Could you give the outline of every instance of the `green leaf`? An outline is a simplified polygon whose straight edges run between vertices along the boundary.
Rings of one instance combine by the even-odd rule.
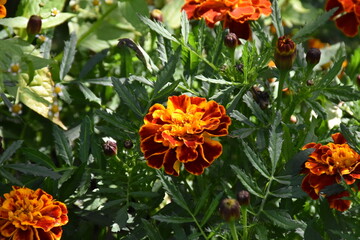
[[[343,63],[346,58],[346,56],[344,56],[339,59],[339,60],[335,62],[333,66],[323,77],[320,81],[317,87],[320,91],[324,88],[328,86],[338,74],[340,72]]]
[[[253,133],[256,129],[254,128],[242,128],[235,130],[231,132],[231,136],[232,136],[242,139],[247,137]]]
[[[201,191],[201,195],[197,202],[196,203],[195,209],[194,212],[194,216],[196,216],[207,201],[210,193],[210,185],[207,185],[205,189]]]
[[[283,141],[282,134],[283,134],[281,126],[281,115],[278,113],[271,127],[270,134],[269,145],[268,149],[271,161],[272,169],[272,174],[275,173],[278,161],[279,161],[281,153]]]
[[[181,47],[178,47],[175,53],[171,56],[169,60],[163,69],[161,69],[158,75],[157,80],[154,84],[153,96],[156,97],[159,90],[163,88],[165,85],[167,83],[173,79],[173,75],[175,71],[176,67],[177,64],[180,58]]]
[[[231,167],[235,173],[236,173],[237,177],[248,191],[253,194],[261,198],[264,198],[264,193],[263,195],[262,191],[252,179],[250,175],[249,177],[244,171],[233,165],[231,165]]]
[[[142,223],[143,226],[147,234],[147,237],[151,240],[161,240],[163,239],[160,233],[158,228],[148,221],[144,219],[141,219]]]
[[[265,177],[269,179],[270,177],[270,175],[267,169],[262,160],[257,155],[248,145],[246,142],[242,141],[242,143],[245,155],[247,156],[250,162],[256,170],[257,170]]]
[[[58,157],[62,159],[67,165],[72,166],[73,162],[73,160],[71,148],[68,140],[65,135],[63,131],[58,128],[58,127],[54,125],[53,128],[53,134],[55,145],[55,149]]]
[[[354,89],[353,87],[349,86],[340,86],[336,85],[338,86],[329,86],[325,88],[323,88],[322,93],[323,94],[329,98],[331,99],[335,99],[339,101],[355,101],[360,99],[360,92]]]
[[[350,79],[353,79],[355,83],[358,72],[358,69],[360,69],[360,47],[359,47],[354,51],[352,52],[350,60],[348,65],[345,70]]]
[[[100,105],[101,105],[101,98],[97,97],[86,85],[85,87],[85,84],[81,82],[80,81],[78,85],[80,90],[83,94],[84,94],[85,98],[92,102],[94,102]]]
[[[76,46],[77,38],[75,32],[74,32],[70,34],[70,40],[65,42],[64,54],[62,60],[60,67],[60,80],[64,80],[65,77],[69,71],[72,65],[76,51]]]
[[[329,19],[337,9],[338,8],[334,8],[330,10],[329,11],[322,14],[317,18],[311,22],[307,24],[301,29],[292,37],[293,41],[297,42],[298,43],[302,42],[308,37],[316,30],[327,21],[329,20]]]
[[[255,101],[252,97],[250,93],[248,93],[244,95],[243,100],[246,104],[251,110],[252,112],[258,119],[259,120],[264,123],[268,123],[269,121],[268,117]]]
[[[281,10],[279,5],[278,0],[274,0],[272,3],[272,12],[271,16],[272,22],[276,30],[277,36],[278,38],[284,35],[284,31],[282,23]]]
[[[0,168],[0,175],[6,179],[11,183],[13,183],[19,186],[23,186],[24,184],[10,173],[3,168]]]
[[[82,69],[79,75],[80,80],[81,79],[85,78],[87,74],[93,70],[97,64],[103,60],[107,55],[109,51],[109,48],[107,48],[97,53],[92,57],[88,60]]]
[[[175,203],[176,203],[182,208],[188,212],[190,212],[190,210],[184,198],[181,193],[181,192],[171,180],[165,176],[161,170],[156,170],[158,176],[162,184],[164,189],[171,195]]]
[[[220,79],[216,79],[208,78],[202,75],[197,75],[199,76],[195,76],[195,78],[202,81],[216,84],[221,85],[238,85],[235,83],[224,80]]]
[[[358,153],[360,154],[360,143],[359,138],[354,134],[357,134],[358,137],[360,135],[358,134],[357,133],[358,132],[350,131],[349,127],[348,129],[345,124],[341,123],[340,126],[340,131],[347,141],[350,146]]]
[[[0,165],[1,165],[13,155],[21,146],[23,142],[23,140],[19,140],[14,142],[0,155]]]
[[[140,106],[137,99],[131,90],[126,86],[127,84],[126,79],[124,78],[119,78],[111,77],[112,81],[116,91],[121,99],[125,102],[125,104],[129,106],[129,107],[138,117],[142,118],[143,116],[143,114]]]
[[[163,23],[153,21],[149,19],[146,17],[139,15],[139,18],[151,29],[159,34],[165,38],[175,42],[178,43],[180,42],[174,37],[171,34],[162,24]]]
[[[161,215],[160,214],[152,217],[152,218],[161,222],[172,223],[178,224],[185,223],[193,222],[194,220],[192,218],[188,217],[173,216],[169,216]]]
[[[288,172],[295,176],[299,174],[305,161],[307,160],[309,156],[314,150],[313,148],[309,148],[301,151],[294,155],[292,159],[288,162],[286,168]]]
[[[292,219],[291,217],[286,211],[277,209],[279,210],[264,210],[263,212],[268,218],[270,220],[276,225],[282,228],[290,230],[299,228],[304,229],[306,228],[306,224],[303,222]]]
[[[25,158],[38,163],[45,166],[49,167],[51,169],[55,169],[56,167],[53,162],[48,156],[41,152],[35,149],[29,148],[22,148],[22,151],[25,156]]]
[[[310,99],[304,101],[310,108],[314,110],[315,113],[319,115],[322,119],[327,119],[327,114],[325,110],[321,105],[320,103],[314,100]]]
[[[317,226],[311,221],[307,226],[304,233],[304,240],[317,240],[322,239],[322,237],[320,233],[315,230],[313,226]]]
[[[176,89],[180,82],[180,80],[176,80],[178,81],[173,81],[170,83],[165,84],[163,88],[158,92],[156,96],[153,97],[153,100],[160,99],[170,95],[170,94],[174,92],[175,88]]]
[[[183,37],[185,45],[186,44],[188,43],[188,39],[190,30],[189,30],[190,28],[188,18],[185,10],[183,10],[181,14],[181,34]]]
[[[249,126],[253,127],[257,126],[255,124],[250,121],[247,117],[238,111],[236,110],[235,110],[230,113],[230,115],[233,119],[234,118],[239,121]]]
[[[89,117],[87,116],[86,115],[82,122],[81,126],[80,135],[80,142],[79,157],[82,163],[87,163],[89,159],[90,147],[90,137],[92,133],[91,126],[91,121]]]
[[[218,207],[221,199],[223,195],[223,192],[219,192],[221,193],[217,194],[215,198],[214,198],[205,212],[205,214],[201,221],[200,225],[203,226],[207,223],[209,219],[213,214]]]
[[[124,206],[122,207],[118,210],[116,214],[115,221],[119,226],[119,228],[124,228],[126,226],[128,218],[127,208],[128,207]]]
[[[80,187],[82,182],[83,176],[85,172],[86,164],[84,163],[78,167],[74,167],[74,170],[68,171],[66,174],[66,178],[60,178],[59,183],[61,179],[62,182],[61,187],[58,192],[61,197],[61,199],[66,199],[75,194],[77,189]]]
[[[10,164],[4,165],[4,167],[13,169],[21,172],[26,174],[30,174],[35,176],[48,177],[49,177],[55,180],[60,178],[62,176],[58,173],[53,171],[52,170],[45,167],[34,164],[25,164],[20,163],[16,164]]]
[[[42,21],[42,29],[52,28],[61,24],[73,17],[76,16],[76,15],[72,13],[62,12],[61,13],[56,16],[57,17],[53,17],[43,18]]]

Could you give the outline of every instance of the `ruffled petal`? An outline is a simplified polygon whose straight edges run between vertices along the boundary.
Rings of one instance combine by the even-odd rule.
[[[358,34],[358,30],[359,24],[357,21],[357,18],[354,12],[350,12],[352,13],[348,13],[336,19],[336,25],[345,35],[349,37],[353,37],[357,35]]]
[[[221,143],[215,140],[213,140],[210,138],[205,138],[204,144],[202,146],[202,151],[200,151],[200,152],[202,156],[205,161],[211,164],[214,160],[220,156],[222,152],[222,147]]]
[[[198,156],[198,153],[196,149],[194,148],[187,147],[186,145],[182,145],[181,147],[177,147],[176,150],[176,159],[183,163],[188,162],[194,161]]]
[[[341,133],[334,133],[336,134],[332,134],[332,136],[331,136],[333,140],[334,143],[337,144],[342,144],[347,143],[346,139],[344,137]]]
[[[174,149],[170,149],[165,155],[164,160],[164,169],[167,174],[171,175],[178,176],[180,171],[180,161],[178,161],[176,157],[176,153]]]
[[[251,31],[250,26],[248,22],[241,23],[236,21],[230,20],[226,23],[230,31],[230,32],[235,33],[238,38],[246,39],[247,40],[251,39]]]
[[[348,197],[351,195],[346,191],[341,192],[341,193],[333,195],[327,197],[328,203],[329,201],[330,208],[332,208],[342,212],[345,211],[350,208],[351,202],[352,201],[348,200],[342,199],[342,197]]]
[[[27,230],[24,231],[19,229],[15,231],[14,236],[13,234],[12,240],[35,240],[35,236],[34,231],[32,227],[28,227]]]
[[[190,103],[190,99],[189,96],[185,95],[180,95],[182,96],[172,96],[168,98],[167,107],[168,111],[173,112],[178,109],[185,113],[187,108]]]
[[[147,162],[147,165],[151,167],[156,169],[160,169],[163,165],[164,164],[164,160],[165,154],[166,154],[168,150],[165,150],[167,151],[161,153],[155,154],[152,155],[146,158]]]
[[[340,13],[343,12],[343,8],[341,3],[337,0],[327,0],[325,7],[326,10],[328,11],[334,8],[338,8],[334,14],[333,14],[332,18],[336,16]]]
[[[6,220],[0,220],[1,227],[0,230],[1,235],[5,237],[11,237],[13,235],[17,228],[10,222]]]
[[[144,139],[142,139],[140,146],[141,150],[144,154],[145,158],[147,158],[153,155],[163,154],[164,152],[168,150],[168,147],[167,147],[160,143],[155,142],[154,140],[154,136],[149,136],[148,138]]]

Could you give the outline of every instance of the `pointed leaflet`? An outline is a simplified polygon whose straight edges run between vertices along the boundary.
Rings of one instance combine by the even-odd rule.
[[[217,208],[219,204],[220,200],[223,195],[223,192],[220,192],[212,201],[211,203],[205,212],[205,214],[201,221],[200,225],[202,226],[206,224],[209,219]]]
[[[21,186],[25,185],[10,173],[3,168],[0,168],[0,175],[6,179],[11,183],[13,183],[19,186]]]
[[[84,94],[85,98],[92,102],[94,102],[100,105],[101,105],[101,99],[96,96],[92,91],[81,82],[80,81],[79,85],[78,85],[82,93]]]
[[[276,30],[277,36],[278,38],[284,35],[284,31],[282,23],[281,10],[279,6],[278,0],[274,0],[272,4],[272,12],[271,16],[272,22]]]
[[[272,174],[275,173],[276,167],[278,162],[280,158],[283,140],[282,135],[283,134],[281,126],[281,117],[279,113],[278,113],[271,128],[270,133],[269,145],[268,149],[271,161],[272,167]]]
[[[189,23],[187,15],[184,9],[181,14],[181,33],[183,37],[185,45],[186,44],[188,43],[189,31]]]
[[[230,115],[233,119],[234,118],[239,121],[249,126],[254,127],[255,127],[255,124],[250,121],[247,117],[238,111],[236,110],[235,110],[230,113]]]
[[[56,167],[53,162],[53,161],[50,157],[43,153],[35,149],[29,148],[22,148],[22,152],[25,156],[25,158],[38,163],[51,169],[55,169]]]
[[[246,104],[251,110],[252,112],[258,119],[259,120],[264,123],[268,123],[269,121],[268,117],[255,101],[251,96],[251,93],[248,93],[243,96],[243,100]]]
[[[358,133],[354,131],[350,131],[342,122],[340,125],[340,130],[343,135],[344,136],[348,143],[356,152],[360,154],[360,142],[359,138],[358,139],[355,135],[356,133],[358,137],[359,137],[359,135]]]
[[[178,60],[179,62],[180,57],[181,47],[178,47],[174,54],[175,55],[172,55],[167,63],[163,69],[162,68],[158,75],[157,80],[154,84],[153,97],[154,98],[155,98],[159,91],[164,87],[166,83],[170,82],[173,78],[173,75],[175,71]]]
[[[158,228],[148,221],[144,219],[141,219],[143,227],[145,230],[147,234],[147,237],[151,240],[163,240],[159,231]]]
[[[335,62],[333,66],[323,77],[320,81],[317,87],[320,91],[325,87],[327,87],[331,82],[337,75],[340,71],[343,63],[346,58],[346,56],[344,56],[339,59],[339,60]]]
[[[14,142],[0,155],[0,165],[3,164],[4,161],[9,159],[21,146],[23,142],[23,140],[19,140]]]
[[[282,210],[267,210],[262,212],[276,225],[282,228],[287,229],[295,229],[299,228],[304,229],[306,228],[306,224],[297,220],[292,219],[291,217],[286,211]]]
[[[264,195],[262,192],[262,191],[252,179],[251,177],[247,175],[244,171],[233,165],[231,165],[231,167],[236,174],[238,178],[247,190],[251,193],[261,198],[265,197],[264,196]]]
[[[30,174],[35,176],[48,177],[49,177],[55,180],[60,178],[62,176],[58,173],[53,171],[52,170],[42,166],[40,166],[36,164],[25,164],[19,163],[17,164],[12,164],[4,165],[4,167],[13,169],[21,172],[26,174]]]
[[[174,216],[170,216],[162,215],[159,214],[152,217],[152,218],[161,222],[172,223],[178,224],[185,223],[193,222],[194,221],[193,218],[189,217]]]
[[[72,152],[69,142],[65,135],[63,131],[56,126],[54,124],[53,129],[53,134],[55,145],[55,149],[57,154],[67,165],[72,166],[73,163]]]
[[[91,121],[89,117],[87,115],[83,120],[81,125],[80,136],[80,142],[79,157],[82,163],[88,162],[89,158],[90,150],[90,137],[92,133],[91,126]]]
[[[70,35],[70,40],[65,42],[65,46],[64,53],[60,67],[60,80],[63,80],[66,75],[69,71],[72,65],[76,51],[76,46],[77,38],[75,32],[72,32]]]
[[[179,41],[174,37],[171,34],[160,22],[156,22],[152,21],[146,17],[139,15],[139,18],[148,26],[154,31],[156,32],[165,38],[166,38],[177,43],[179,43]]]
[[[249,160],[255,169],[259,171],[264,177],[269,178],[270,178],[270,175],[266,167],[263,162],[252,149],[248,146],[246,142],[242,141],[242,144],[244,148],[244,151]]]

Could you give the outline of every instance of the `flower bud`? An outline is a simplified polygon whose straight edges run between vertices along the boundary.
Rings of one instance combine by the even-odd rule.
[[[160,22],[163,22],[163,15],[161,10],[157,9],[153,9],[150,14],[150,18],[153,20],[156,20]]]
[[[310,65],[314,66],[315,65],[318,63],[319,63],[321,56],[321,51],[319,49],[315,48],[311,48],[307,51],[306,58],[307,64]]]
[[[238,191],[237,198],[237,199],[240,205],[242,206],[246,206],[250,204],[250,193],[248,191],[244,190],[243,190],[239,192]]]
[[[115,141],[113,141],[110,140],[106,141],[103,145],[103,150],[105,155],[108,156],[115,156],[117,153],[117,145]]]
[[[240,63],[238,64],[236,64],[235,67],[240,73],[243,73],[243,69],[244,65]]]
[[[124,143],[124,147],[127,149],[131,149],[133,146],[133,142],[129,139],[127,140],[125,140]]]
[[[278,39],[276,46],[274,60],[276,67],[280,70],[282,70],[287,71],[291,69],[295,60],[296,56],[296,45],[290,38],[286,36],[283,36]]]
[[[32,15],[29,19],[27,25],[27,31],[28,35],[34,35],[40,33],[41,29],[42,23],[41,17],[36,15]]]
[[[313,86],[314,85],[314,81],[311,79],[310,79],[306,81],[307,86]]]
[[[225,36],[224,41],[225,46],[229,47],[230,48],[235,48],[239,43],[239,41],[237,35],[234,33],[231,32],[229,33]]]
[[[228,199],[223,199],[221,203],[219,208],[219,212],[221,216],[224,220],[228,222],[233,221],[239,219],[240,215],[240,206],[239,202],[235,199],[226,198]]]

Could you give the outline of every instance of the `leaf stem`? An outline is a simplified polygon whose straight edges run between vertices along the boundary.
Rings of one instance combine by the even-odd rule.
[[[233,240],[238,240],[238,237],[235,224],[235,221],[230,221],[229,224],[229,226]]]
[[[242,240],[247,240],[248,238],[248,234],[247,217],[247,206],[241,206],[241,213],[243,229],[243,233]]]

